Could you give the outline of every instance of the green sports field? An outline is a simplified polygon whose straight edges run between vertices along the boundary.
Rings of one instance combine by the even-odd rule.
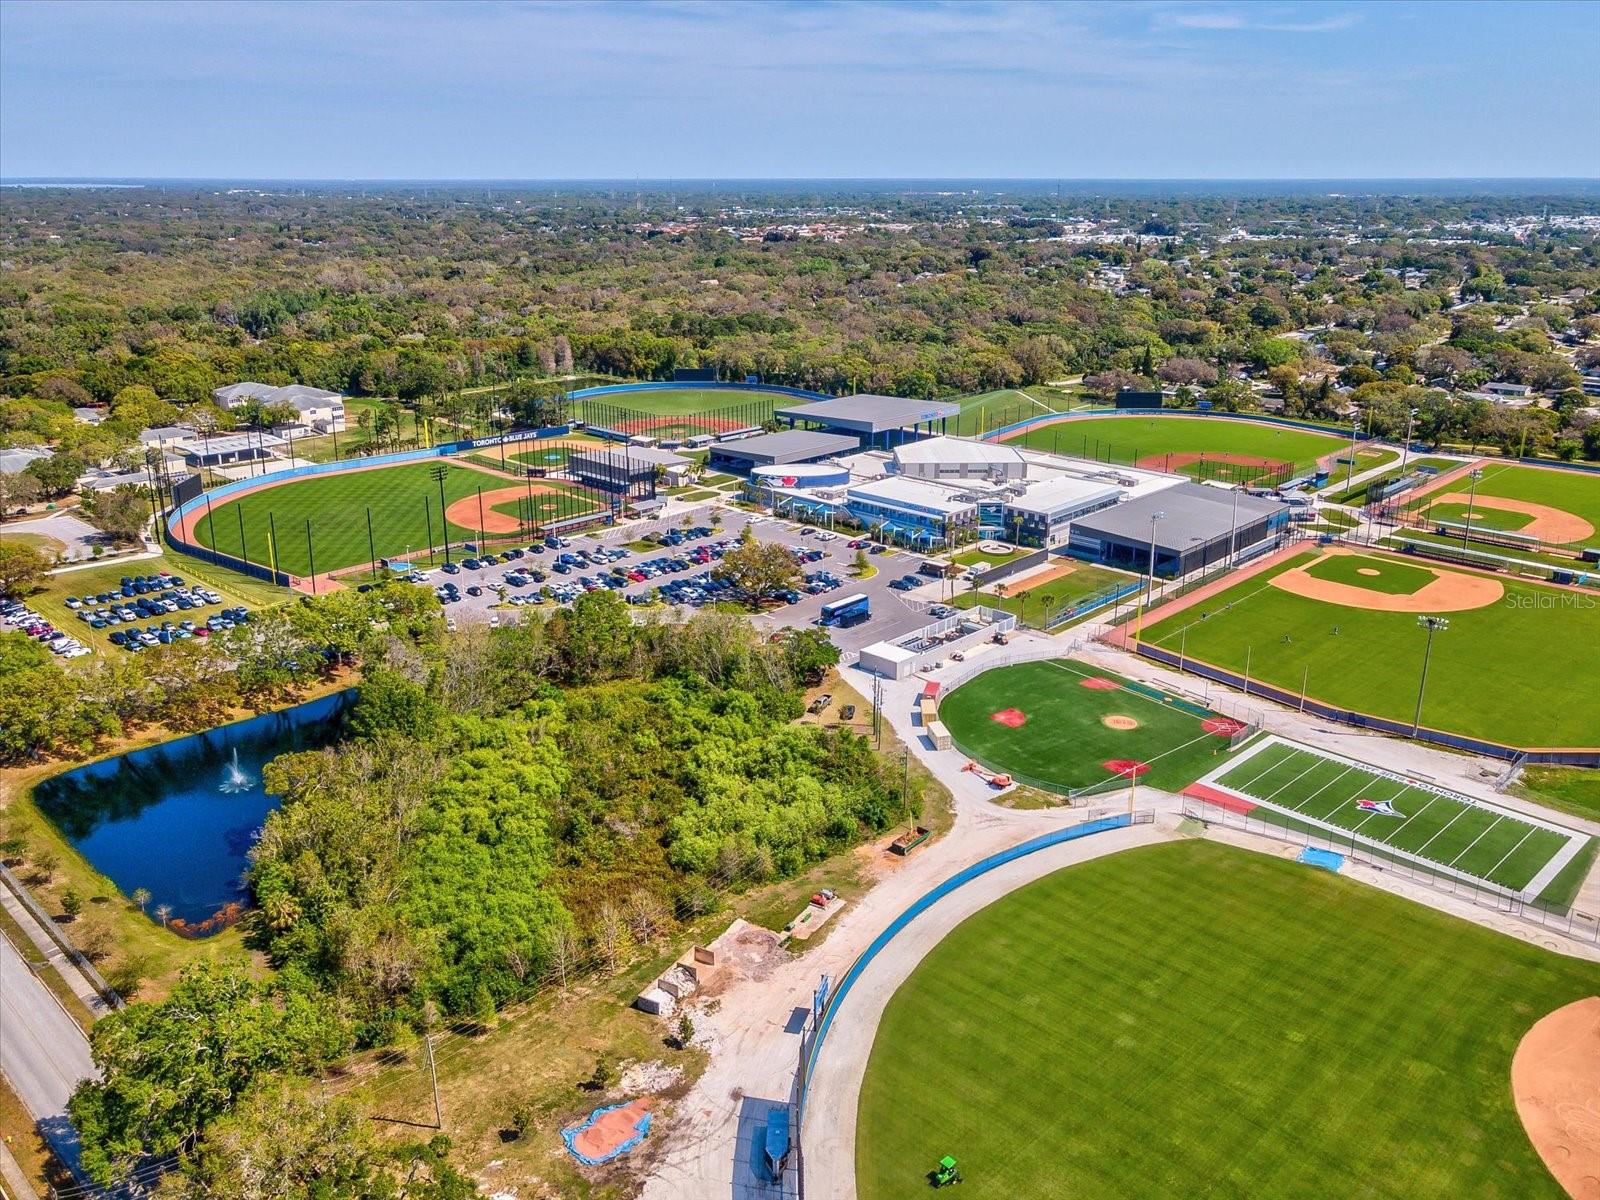
[[[1600,531],[1600,474],[1502,463],[1488,463],[1482,467],[1483,475],[1476,487],[1477,496],[1506,498],[1548,506],[1578,517]],[[1473,526],[1514,531],[1520,530],[1532,520],[1531,516],[1476,505],[1473,509]],[[1467,505],[1463,502],[1430,502],[1424,496],[1420,502],[1430,518],[1464,522]],[[1437,491],[1442,494],[1470,493],[1471,482],[1463,477]],[[1596,544],[1600,533],[1580,541],[1585,545]]]
[[[743,405],[802,404],[806,400],[779,393],[713,388],[662,388],[648,390],[621,392],[580,399],[578,403],[588,403],[655,415],[670,416],[699,414]]]
[[[1349,452],[1349,437],[1233,419],[1171,415],[1160,417],[1092,417],[1074,418],[1035,429],[1009,442],[1038,450],[1055,451],[1129,466],[1171,454],[1234,454],[1290,464],[1295,473],[1310,472],[1321,457]],[[1192,466],[1182,469],[1193,475],[1199,468]]]
[[[366,515],[371,510],[373,543],[380,558],[427,554],[431,524],[433,544],[441,544],[440,485],[430,475],[437,463],[423,462],[298,480],[213,506],[209,516],[202,515],[194,531],[202,545],[258,563],[268,563],[269,514],[277,535],[278,569],[300,576],[309,575],[313,557],[318,573],[370,562]],[[519,486],[519,482],[448,463],[443,485],[445,506],[476,495]],[[565,517],[593,510],[593,502],[580,494],[564,493],[557,502]],[[451,541],[476,540],[478,530],[450,523]],[[537,480],[535,486],[555,487],[560,485]],[[517,514],[515,502],[507,502],[511,516]],[[307,521],[310,525],[311,549],[307,542]],[[552,499],[535,495],[536,504]],[[243,543],[240,536],[240,515],[243,519]]]
[[[1155,689],[1138,690],[1120,676],[1075,660],[1050,660],[993,668],[960,685],[939,703],[939,717],[960,749],[989,768],[1013,774],[1023,782],[1064,793],[1100,786],[1113,791],[1127,780],[1111,763],[1132,762],[1149,765],[1139,781],[1175,791],[1216,766],[1229,746],[1229,737],[1206,732],[1201,722],[1211,714],[1197,714],[1157,699]],[[1136,728],[1113,728],[1104,723],[1107,717],[1131,718]]]
[[[1361,1197],[1365,1200],[1559,1200],[1563,1195],[1526,1137],[1514,1107],[1508,1071],[1519,1038],[1543,1014],[1600,991],[1600,966],[1548,952],[1363,885],[1281,859],[1193,840],[1127,851],[1054,873],[1001,899],[962,924],[928,955],[891,999],[877,1033],[862,1084],[855,1156],[860,1200],[910,1200],[930,1194],[926,1174],[944,1153],[958,1157],[966,1180],[954,1191],[964,1200],[1162,1200],[1195,1197],[1283,1200]]]
[[[1422,725],[1521,747],[1588,747],[1600,744],[1600,690],[1591,685],[1600,675],[1600,596],[1498,576],[1505,597],[1484,607],[1447,613],[1449,628],[1434,635]],[[1409,722],[1414,715],[1426,638],[1415,613],[1375,611],[1296,596],[1271,585],[1270,579],[1286,570],[1313,564],[1312,572],[1329,569],[1312,550],[1167,617],[1146,625],[1145,642],[1268,683],[1358,712]],[[1392,573],[1421,570],[1415,561],[1374,555],[1349,557],[1381,575],[1338,580],[1372,588],[1375,595],[1394,595],[1380,583]],[[1455,575],[1448,567],[1432,566],[1440,575]]]
[[[1259,744],[1211,781],[1217,786],[1270,807],[1257,809],[1251,814],[1271,819],[1273,809],[1291,813],[1313,827],[1352,833],[1432,864],[1522,892],[1548,867],[1550,871],[1532,896],[1536,898],[1553,884],[1562,862],[1553,861],[1564,849],[1576,854],[1588,839],[1521,818],[1510,811],[1488,807],[1444,790],[1425,787],[1296,745],[1275,740]],[[1359,807],[1362,800],[1389,805],[1395,814]]]
[[[1137,581],[1136,576],[1109,568],[1081,562],[1073,564],[1071,573],[1020,592],[1009,591],[1001,597],[988,591],[963,593],[950,602],[957,608],[969,608],[983,605],[1016,614],[1024,625],[1043,629],[1045,621],[1068,605],[1084,601]],[[973,559],[1002,563],[1010,556],[987,556],[974,552]],[[960,555],[952,561],[961,562]]]

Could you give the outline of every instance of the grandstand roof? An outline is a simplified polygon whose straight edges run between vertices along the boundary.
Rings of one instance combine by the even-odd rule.
[[[797,462],[856,451],[860,448],[859,438],[820,431],[795,429],[736,440],[716,443],[712,451],[716,455],[743,459],[756,464],[769,463],[776,464]]]

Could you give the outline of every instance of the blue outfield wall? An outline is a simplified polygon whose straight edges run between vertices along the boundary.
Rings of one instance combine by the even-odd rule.
[[[1111,408],[1080,409],[1069,413],[1042,413],[985,433],[982,440],[993,441],[1012,433],[1057,424],[1066,424],[1076,420],[1109,417],[1143,418],[1160,417],[1234,420],[1306,431],[1341,438],[1348,437],[1350,430],[1337,427],[1263,414],[1177,409],[1132,410]],[[1359,432],[1356,441],[1363,442],[1382,439]]]
[[[765,393],[818,401],[831,400],[837,397],[822,393],[780,385],[726,382],[664,381],[606,385],[572,391],[566,394],[570,401],[651,391],[672,390],[700,390]]]
[[[804,1056],[799,1105],[802,1115],[812,1073],[833,1019],[856,982],[879,953],[918,916],[967,883],[1011,862],[1057,845],[1095,834],[1129,826],[1134,822],[1128,813],[1092,820],[1046,834],[990,856],[964,869],[923,894],[890,923],[852,964],[834,987]]]

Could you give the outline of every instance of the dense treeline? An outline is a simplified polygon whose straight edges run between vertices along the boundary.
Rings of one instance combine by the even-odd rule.
[[[254,847],[248,880],[259,907],[246,919],[247,935],[277,969],[264,981],[209,967],[189,971],[171,998],[106,1018],[91,1040],[104,1079],[81,1087],[72,1105],[96,1177],[110,1179],[147,1153],[183,1155],[182,1187],[236,1164],[236,1145],[244,1136],[309,1138],[339,1117],[277,1081],[316,1072],[354,1048],[402,1043],[441,1018],[484,1023],[502,1006],[583,969],[620,970],[636,947],[656,945],[681,922],[713,910],[727,891],[785,877],[920,810],[921,797],[905,775],[849,730],[797,724],[804,686],[819,680],[838,655],[820,632],[797,629],[769,642],[739,615],[706,612],[682,624],[636,623],[612,592],[593,593],[544,620],[438,638],[438,613],[400,611],[385,587],[363,597],[362,619],[349,618],[335,596],[292,608],[323,660],[359,658],[364,676],[342,740],[329,749],[285,755],[268,765],[267,784],[285,797]],[[445,1196],[454,1184],[438,1147],[411,1149],[407,1170],[422,1162]],[[299,1123],[275,1136],[253,1118],[264,1107]],[[397,1161],[362,1152],[363,1171],[390,1179]],[[213,1027],[209,1051],[172,1033]]]

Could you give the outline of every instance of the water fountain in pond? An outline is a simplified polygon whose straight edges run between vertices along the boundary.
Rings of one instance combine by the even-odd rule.
[[[237,747],[232,752],[231,760],[226,769],[223,781],[219,786],[219,790],[225,793],[232,794],[247,792],[255,786],[256,780],[239,767]]]

